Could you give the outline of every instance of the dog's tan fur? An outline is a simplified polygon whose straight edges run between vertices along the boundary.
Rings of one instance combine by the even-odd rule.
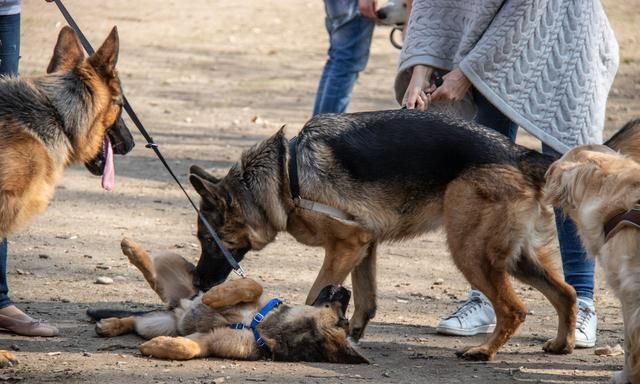
[[[248,325],[252,318],[269,300],[260,284],[249,278],[227,281],[201,294],[192,286],[193,265],[175,253],[159,253],[153,257],[133,241],[124,238],[121,248],[132,264],[140,270],[148,283],[168,306],[169,310],[142,315],[102,318],[96,325],[96,332],[106,338],[134,332],[150,340],[139,346],[143,354],[163,359],[184,360],[209,356],[255,360],[265,356],[264,350],[258,347],[251,331],[247,329],[229,329],[229,324],[242,322]],[[267,315],[258,329],[276,360],[296,361],[301,360],[343,363],[367,363],[366,359],[356,352],[347,339],[348,322],[344,319],[341,304],[332,302],[317,306],[306,306],[290,307],[284,304],[276,311]]]
[[[621,302],[624,323],[625,357],[625,369],[614,377],[615,383],[640,383],[640,234],[636,228],[624,227],[605,242],[604,223],[614,214],[631,209],[640,199],[640,164],[633,160],[640,160],[638,156],[638,147],[629,147],[627,142],[629,157],[604,146],[589,145],[576,148],[568,152],[550,168],[547,175],[546,198],[555,206],[562,208],[576,223],[579,234],[589,254],[595,256],[605,272],[607,281]]]
[[[33,95],[33,105],[43,109],[29,110],[26,104],[23,110],[11,110],[3,105],[0,115],[0,238],[25,227],[34,216],[44,211],[53,196],[55,185],[68,165],[87,162],[94,158],[99,151],[106,131],[114,125],[120,114],[121,87],[115,68],[118,52],[118,36],[115,27],[97,52],[89,58],[85,57],[75,33],[67,26],[61,30],[48,70],[49,74],[40,78],[26,79],[11,77],[0,79],[0,85],[6,89],[22,89],[27,94]],[[73,109],[68,105],[54,105],[50,93],[65,92],[68,88],[68,74],[73,71],[82,79],[84,86],[91,90],[91,101],[85,101],[90,108],[78,116],[64,116],[65,113],[73,114]],[[47,135],[57,128],[53,122],[57,117],[52,117],[53,110],[61,115],[60,121],[78,121],[80,126],[66,127],[70,132],[48,141],[39,136],[39,131]],[[34,123],[42,126],[26,126],[24,116],[30,114],[30,119],[41,120]],[[6,97],[18,97],[9,93]]]

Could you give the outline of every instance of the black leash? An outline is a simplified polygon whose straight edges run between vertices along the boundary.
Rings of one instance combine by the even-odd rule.
[[[219,248],[222,252],[227,261],[233,269],[235,273],[244,278],[246,273],[224,245],[216,232],[206,220],[172,170],[161,153],[158,146],[142,124],[137,115],[131,107],[126,97],[123,94],[123,107],[134,124],[147,142],[146,147],[152,149],[158,158],[181,189],[196,212],[200,221],[205,226]],[[60,0],[54,0],[60,11],[67,22],[79,38],[82,45],[88,54],[91,55],[95,52],[91,45]]]

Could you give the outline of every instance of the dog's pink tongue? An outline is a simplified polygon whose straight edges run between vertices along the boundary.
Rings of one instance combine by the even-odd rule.
[[[115,182],[115,171],[113,155],[113,151],[111,146],[110,141],[107,135],[105,135],[103,143],[103,153],[105,157],[105,165],[102,177],[102,186],[105,190],[110,191],[113,189]]]

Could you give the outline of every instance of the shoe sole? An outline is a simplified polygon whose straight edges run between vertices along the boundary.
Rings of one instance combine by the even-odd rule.
[[[438,334],[453,336],[473,336],[479,334],[486,334],[491,333],[494,331],[496,324],[492,324],[490,325],[486,325],[468,329],[453,328],[438,326],[436,330]]]
[[[596,340],[588,341],[577,341],[576,339],[575,348],[591,348],[595,347],[596,343]]]

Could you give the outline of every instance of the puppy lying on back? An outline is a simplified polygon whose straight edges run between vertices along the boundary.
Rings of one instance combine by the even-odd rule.
[[[578,147],[568,152],[559,160],[553,164],[547,172],[545,192],[546,198],[555,206],[563,209],[576,223],[580,237],[589,254],[597,257],[598,261],[605,271],[607,281],[621,302],[624,322],[625,360],[625,368],[612,379],[616,383],[640,383],[640,226],[640,165],[637,161],[638,139],[640,135],[640,119],[626,125],[612,140],[625,141],[620,147],[624,154],[616,152],[608,147],[599,145],[587,145]],[[635,151],[628,146],[635,143],[636,147]]]
[[[248,278],[227,281],[204,292],[199,292],[192,285],[194,266],[180,255],[173,253],[163,253],[153,257],[131,240],[123,239],[121,246],[124,253],[133,265],[139,269],[151,287],[168,306],[167,310],[138,313],[110,310],[88,310],[88,315],[96,320],[96,331],[100,336],[111,337],[129,333],[135,333],[149,340],[140,346],[140,351],[145,355],[163,359],[182,360],[212,356],[225,358],[255,360],[265,358],[283,361],[299,361],[345,363],[353,364],[369,362],[353,348],[347,337],[349,325],[345,315],[350,298],[350,291],[342,287],[328,286],[323,289],[312,306],[290,306],[264,295],[262,285]]]

